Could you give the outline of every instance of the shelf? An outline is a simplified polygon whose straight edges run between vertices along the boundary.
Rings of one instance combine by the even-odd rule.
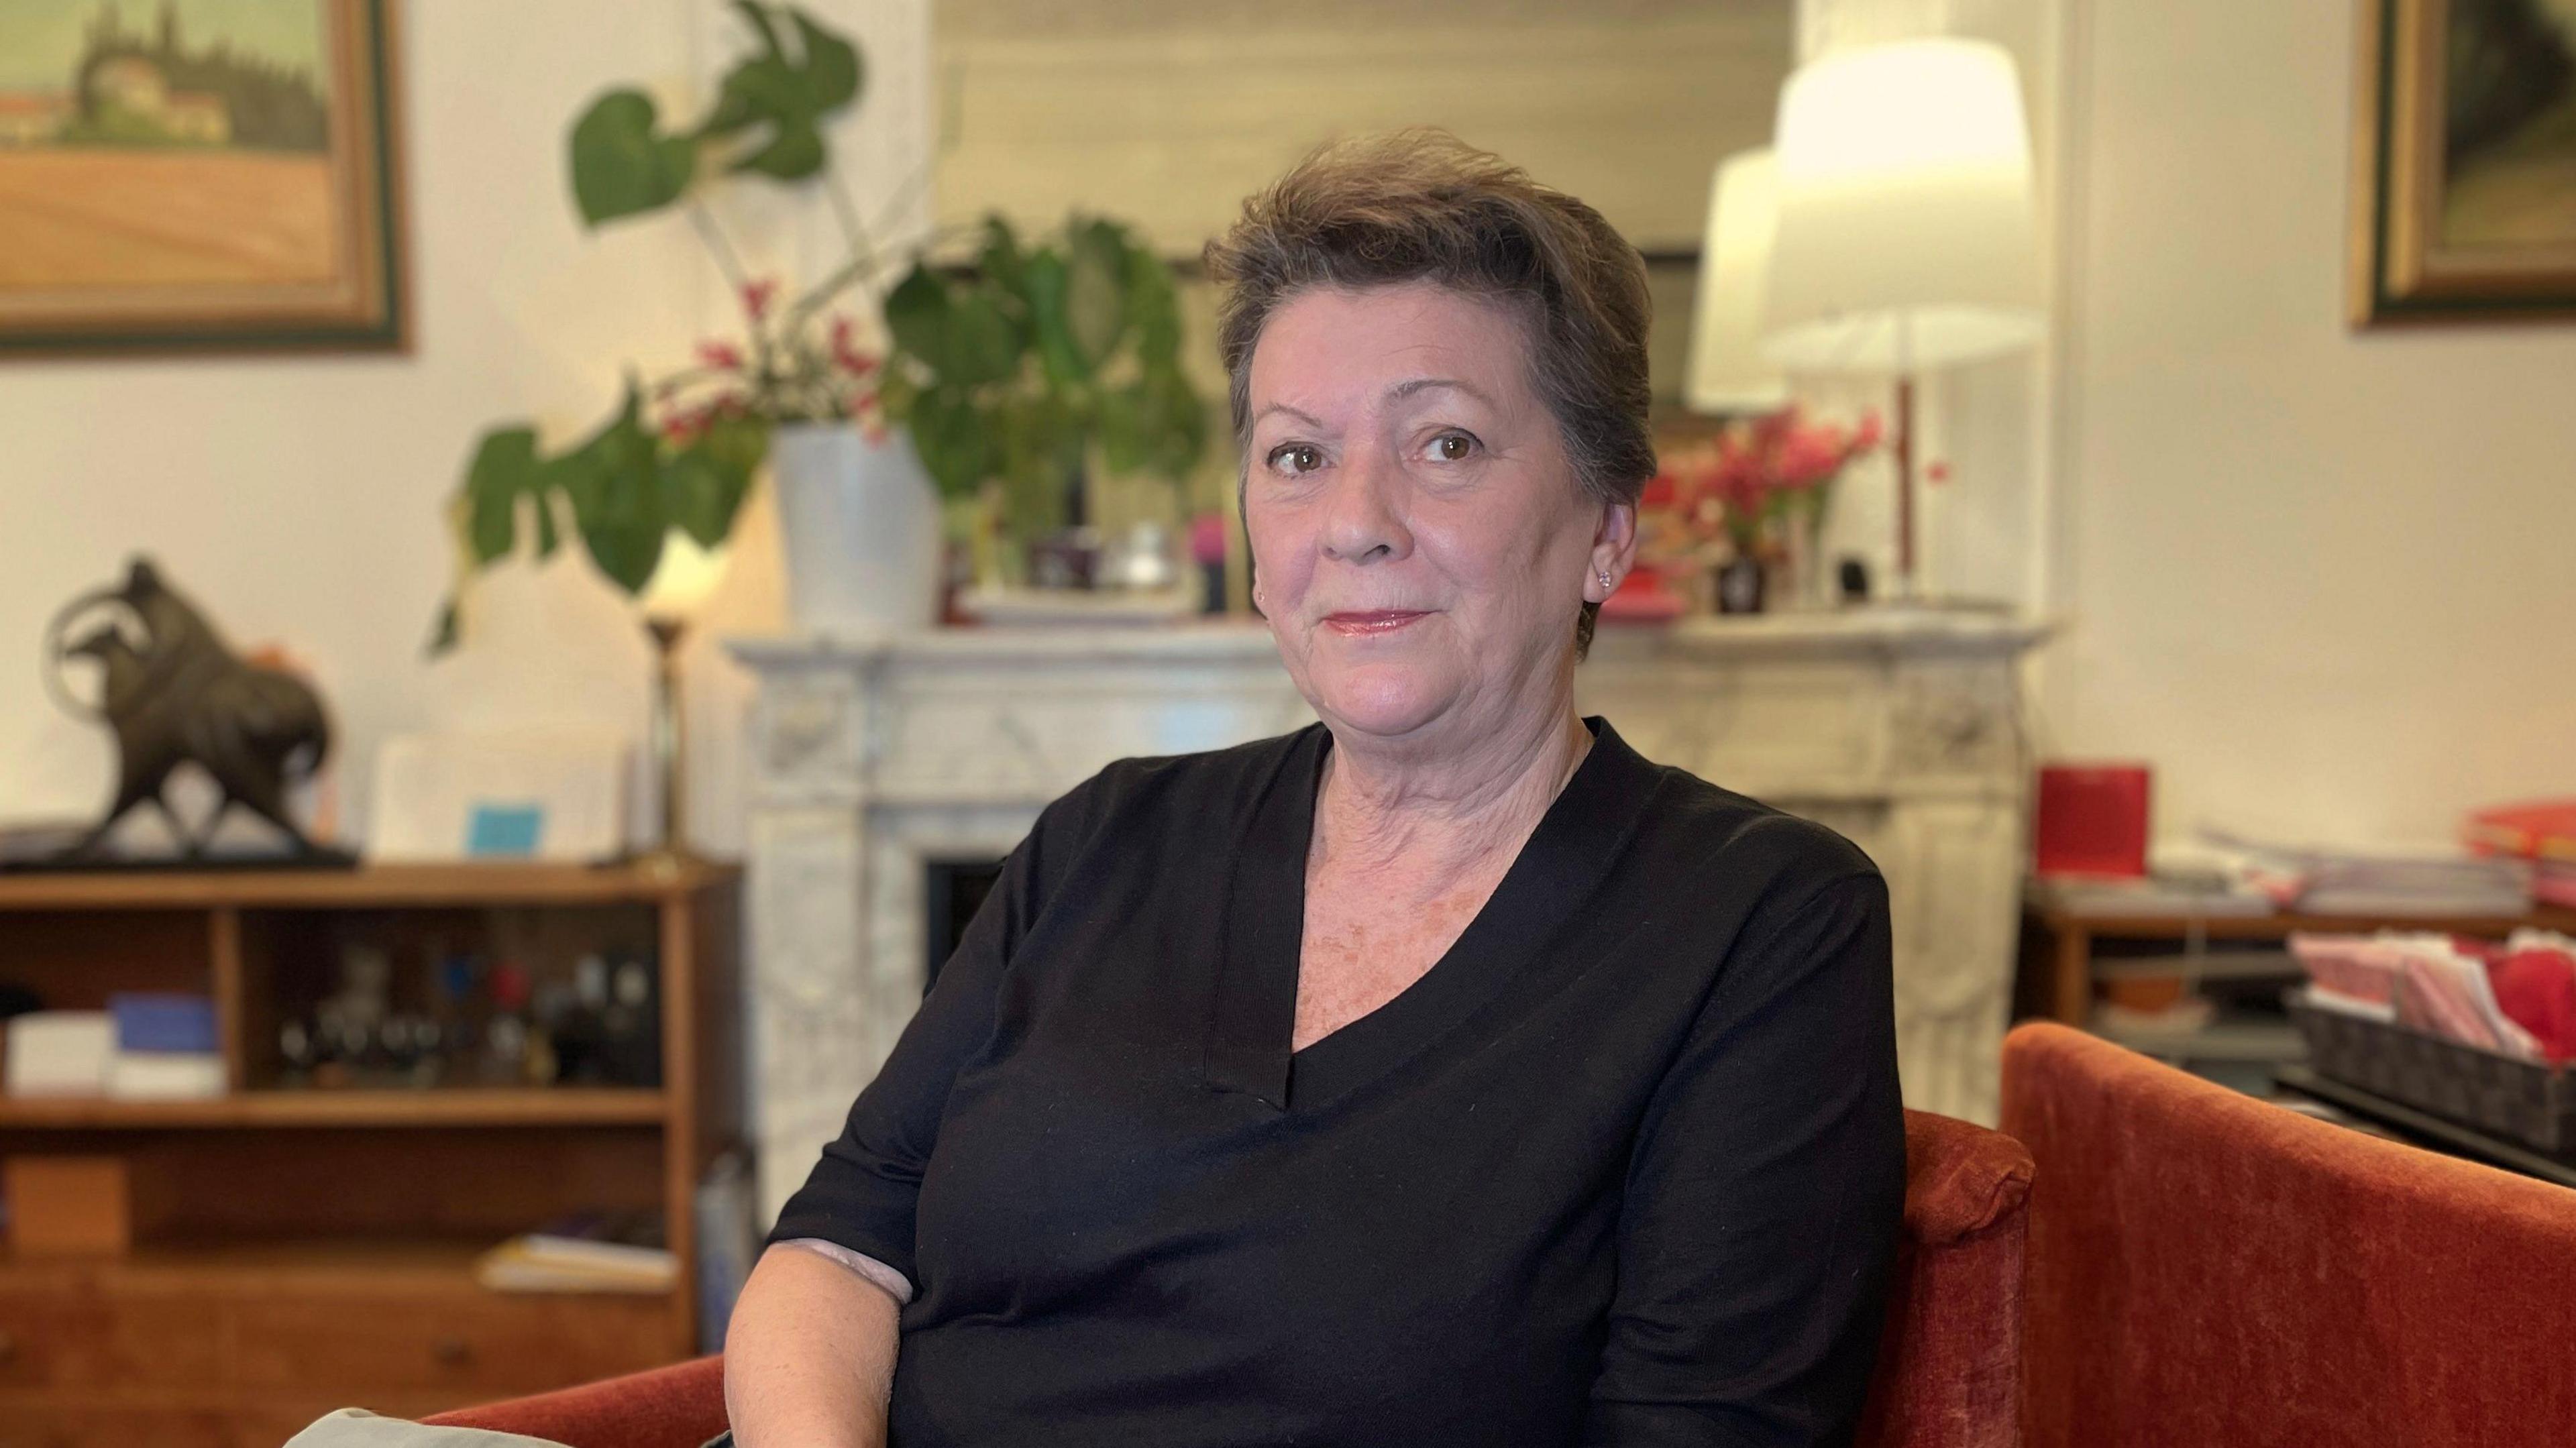
[[[2097,1028],[2095,1033],[2116,1044],[2158,1059],[2191,1061],[2294,1062],[2305,1058],[2305,1044],[2292,1026],[2222,1022],[2194,1031],[2116,1031]]]
[[[660,1090],[635,1088],[457,1089],[409,1090],[290,1090],[247,1092],[209,1100],[139,1101],[70,1097],[0,1098],[0,1129],[98,1130],[275,1127],[659,1126],[665,1119],[669,1098]]]
[[[2521,916],[2357,916],[2286,913],[2193,916],[2090,914],[2035,904],[2032,912],[2054,931],[2079,931],[2088,936],[2160,940],[2215,939],[2276,940],[2294,933],[2368,933],[2382,928],[2500,938],[2523,926],[2576,933],[2576,909],[2543,905]]]
[[[122,1284],[161,1287],[255,1288],[275,1292],[327,1289],[447,1294],[511,1304],[563,1302],[666,1305],[671,1291],[592,1293],[499,1293],[475,1281],[474,1262],[498,1240],[349,1238],[156,1243],[139,1245],[127,1254],[105,1257],[22,1257],[0,1248],[0,1277],[84,1275],[112,1277]]]
[[[2196,957],[2180,954],[2093,960],[2092,973],[2096,980],[2196,978],[2202,980],[2252,980],[2299,977],[2304,971],[2296,957],[2284,951],[2242,951],[2209,952]]]
[[[379,865],[347,870],[276,869],[164,870],[0,874],[0,911],[149,910],[235,908],[379,909],[409,907],[491,907],[607,904],[656,901],[733,879],[739,871],[726,863],[694,862],[666,870],[638,863],[603,866],[497,862],[426,865]]]

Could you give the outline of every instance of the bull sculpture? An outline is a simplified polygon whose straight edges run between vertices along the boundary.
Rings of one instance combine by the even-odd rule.
[[[331,728],[316,692],[293,674],[247,662],[232,651],[201,612],[165,582],[150,560],[136,558],[122,585],[85,593],[59,611],[48,631],[49,682],[67,709],[109,724],[117,741],[118,777],[115,798],[100,822],[62,855],[67,862],[106,859],[109,833],[137,806],[149,802],[165,817],[186,858],[201,859],[226,814],[237,804],[284,833],[292,858],[305,862],[347,857],[313,843],[294,821],[286,804],[289,785],[311,778],[328,755]],[[191,761],[201,767],[219,789],[220,804],[193,830],[175,812],[163,791],[175,770]],[[97,702],[89,705],[75,698],[62,679],[72,660],[89,660],[98,670]],[[74,626],[118,611],[140,632],[138,639],[119,621],[102,621],[73,637]]]

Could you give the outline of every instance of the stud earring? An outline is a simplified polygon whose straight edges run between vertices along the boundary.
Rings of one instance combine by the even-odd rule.
[[[1611,577],[1606,570],[1596,570],[1602,588],[1606,594],[1611,589],[1612,585]]]

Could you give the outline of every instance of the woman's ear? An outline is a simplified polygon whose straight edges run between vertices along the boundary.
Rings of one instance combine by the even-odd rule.
[[[1587,594],[1591,585],[1601,587],[1600,601],[1607,599],[1632,567],[1637,544],[1637,509],[1633,503],[1613,502],[1603,505],[1591,552]]]

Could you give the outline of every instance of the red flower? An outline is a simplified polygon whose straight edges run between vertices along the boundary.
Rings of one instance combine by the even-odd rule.
[[[741,297],[747,313],[755,322],[765,317],[778,288],[778,282],[774,279],[760,279],[746,283],[741,289]]]
[[[703,341],[696,347],[696,354],[701,363],[707,367],[725,369],[739,369],[743,364],[743,356],[739,349],[729,343],[717,341]]]

